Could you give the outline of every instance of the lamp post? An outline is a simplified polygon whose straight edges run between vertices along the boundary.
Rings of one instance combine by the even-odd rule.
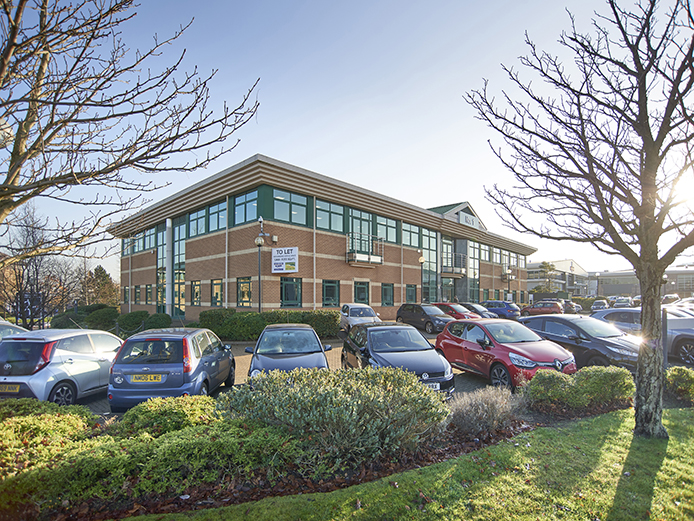
[[[601,296],[600,291],[600,272],[596,272],[597,290],[597,295],[595,296]]]
[[[263,219],[261,215],[258,220],[260,224],[260,231],[259,236],[255,238],[254,243],[258,248],[258,312],[261,313],[262,297],[261,267],[261,249],[264,244],[264,237],[269,235],[268,233],[264,233],[263,228]]]
[[[419,257],[418,261],[420,264],[420,283],[421,291],[420,289],[421,297],[421,302],[424,302],[424,295],[423,291],[424,287],[423,270],[423,267],[425,260],[424,256],[423,255]]]
[[[510,288],[511,282],[511,280],[515,279],[515,276],[512,275],[512,270],[510,267],[506,269],[506,273],[508,286],[507,293],[507,299],[510,299],[511,292]]]

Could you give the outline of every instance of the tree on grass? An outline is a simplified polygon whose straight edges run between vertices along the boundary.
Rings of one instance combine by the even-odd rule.
[[[487,188],[487,196],[498,208],[506,223],[516,230],[544,238],[593,244],[599,251],[623,257],[630,262],[641,285],[643,342],[637,365],[635,411],[637,435],[667,438],[667,432],[662,423],[663,359],[659,294],[665,269],[683,252],[694,244],[694,218],[691,207],[692,166],[694,159],[694,27],[690,3],[682,0],[662,4],[654,0],[639,0],[629,11],[619,6],[616,0],[608,0],[606,14],[595,14],[592,33],[580,33],[571,15],[571,29],[560,36],[559,45],[572,57],[569,61],[539,50],[527,36],[528,53],[519,62],[539,83],[523,78],[516,69],[504,67],[514,92],[505,91],[498,102],[487,87],[467,93],[466,100],[476,109],[478,117],[503,137],[507,147],[494,147],[495,153],[514,176],[513,186]]]
[[[132,52],[120,38],[120,28],[136,15],[134,0],[0,0],[0,33],[3,39],[0,51],[0,238],[5,244],[18,215],[17,210],[30,200],[57,200],[92,210],[88,217],[74,221],[57,218],[46,223],[47,239],[33,250],[12,256],[0,245],[0,268],[27,258],[56,252],[73,252],[110,238],[103,232],[110,218],[141,205],[141,193],[158,187],[150,180],[140,180],[133,174],[196,170],[235,148],[236,141],[225,142],[255,114],[259,103],[249,100],[255,85],[242,97],[236,108],[221,107],[213,111],[209,105],[209,84],[215,73],[201,77],[196,70],[182,71],[184,53],[163,64],[165,48],[182,36],[186,27],[162,40],[155,38],[150,48]]]

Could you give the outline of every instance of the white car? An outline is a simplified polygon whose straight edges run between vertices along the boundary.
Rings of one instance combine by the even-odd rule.
[[[28,331],[24,328],[13,324],[7,321],[0,319],[0,339],[11,335],[26,332]]]
[[[369,306],[365,304],[353,303],[349,304],[344,304],[340,311],[340,329],[347,331],[355,324],[360,324],[377,322],[381,322],[379,315]]]

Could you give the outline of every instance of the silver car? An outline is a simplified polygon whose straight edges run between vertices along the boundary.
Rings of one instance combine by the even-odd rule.
[[[58,330],[45,329],[4,337],[0,343],[0,399],[30,397],[63,405],[72,405],[81,397],[99,392],[103,392],[107,389],[111,364],[122,343],[122,339],[105,331],[93,330]]]
[[[368,304],[353,303],[349,304],[344,304],[340,311],[340,329],[343,329],[348,332],[353,325],[366,323],[382,322],[378,315]]]
[[[1,339],[7,336],[14,335],[21,333],[27,332],[27,329],[20,326],[15,325],[7,321],[0,319],[0,339]]]

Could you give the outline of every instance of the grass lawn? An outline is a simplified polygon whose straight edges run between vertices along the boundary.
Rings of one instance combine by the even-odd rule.
[[[531,520],[544,519],[612,521],[621,520],[694,520],[694,409],[666,409],[664,415],[664,423],[670,435],[670,440],[650,440],[633,437],[634,417],[631,409],[551,427],[537,429],[495,446],[440,464],[391,476],[382,480],[327,493],[280,497],[222,508],[169,515],[159,514],[139,517],[142,521],[203,520],[352,520],[430,519],[453,520]]]

